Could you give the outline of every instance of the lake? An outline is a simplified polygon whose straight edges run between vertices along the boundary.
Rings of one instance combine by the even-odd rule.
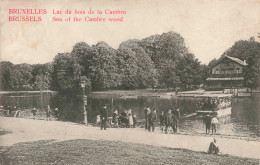
[[[176,107],[180,107],[181,115],[184,116],[196,112],[197,108],[196,105],[201,98],[195,97],[174,97],[166,99],[165,98],[146,96],[142,96],[120,97],[112,95],[103,96],[95,95],[91,95],[88,98],[87,112],[88,110],[88,121],[92,123],[95,122],[96,115],[97,115],[104,104],[106,104],[108,108],[109,116],[112,116],[113,111],[116,109],[120,112],[124,109],[132,109],[132,113],[136,115],[138,120],[144,119],[144,109],[147,105],[156,109],[158,115],[164,110],[171,109],[175,109]],[[227,116],[219,119],[219,123],[216,132],[222,136],[230,136],[256,138],[260,137],[260,117],[259,102],[260,98],[259,94],[254,94],[254,97],[232,97],[232,111],[231,116]],[[46,91],[44,92],[28,92],[10,93],[0,94],[0,104],[2,105],[6,102],[10,105],[21,107],[27,107],[34,106],[43,109],[50,103],[50,99],[55,95],[55,92]],[[195,134],[205,134],[205,127],[201,117],[197,116],[191,116],[193,117],[186,118],[180,121],[179,128],[180,133]]]

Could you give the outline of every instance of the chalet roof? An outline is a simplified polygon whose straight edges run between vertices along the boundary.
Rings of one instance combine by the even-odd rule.
[[[220,60],[221,61],[225,58],[227,58],[243,66],[247,66],[248,64],[241,60],[237,58],[228,56],[226,55],[225,55],[219,59],[217,63],[212,67],[215,67],[219,62],[220,64]]]
[[[231,77],[233,78],[229,77],[227,78],[207,78],[206,81],[213,81],[220,80],[224,81],[231,80],[244,80],[244,78],[242,77]]]
[[[237,59],[239,58],[232,57],[225,55],[225,57],[229,58],[229,59],[238,63],[244,66],[248,65],[246,64],[248,63],[241,61],[243,60]]]

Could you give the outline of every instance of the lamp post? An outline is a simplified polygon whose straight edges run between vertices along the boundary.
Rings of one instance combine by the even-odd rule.
[[[87,125],[88,124],[87,117],[87,113],[86,109],[87,103],[87,96],[85,96],[85,90],[86,80],[86,76],[81,76],[81,80],[80,84],[82,88],[83,92],[83,112],[84,118],[83,123]]]

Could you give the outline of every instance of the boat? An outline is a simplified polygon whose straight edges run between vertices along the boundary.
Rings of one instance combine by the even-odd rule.
[[[214,116],[219,117],[223,117],[231,115],[231,96],[223,95],[204,95],[206,96],[201,96],[202,100],[198,103],[198,108],[197,115],[204,116],[209,115],[213,117]]]

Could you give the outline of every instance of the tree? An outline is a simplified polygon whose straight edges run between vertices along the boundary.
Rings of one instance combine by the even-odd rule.
[[[177,65],[180,60],[184,55],[188,53],[188,49],[185,45],[183,37],[180,35],[176,33],[172,32],[167,32],[169,33],[164,33],[161,35],[157,35],[151,36],[142,40],[140,44],[151,58],[152,61],[154,62],[155,68],[158,72],[158,79],[160,86],[165,87],[175,87],[179,85],[180,85],[180,77],[178,77],[177,69],[178,69]]]
[[[80,78],[81,74],[82,68],[79,64],[77,58],[73,56],[69,53],[58,53],[58,54],[54,59],[53,64],[52,83],[52,90],[60,91],[64,89],[73,89],[77,84],[75,86],[75,83],[79,83]]]
[[[93,55],[93,57],[91,61],[91,66],[89,67],[90,71],[90,77],[92,85],[93,90],[109,89],[114,88],[120,86],[121,78],[117,64],[117,51],[104,42],[99,42],[94,46],[92,47]]]
[[[91,72],[91,71],[90,67],[92,66],[92,62],[94,54],[92,47],[90,47],[87,43],[83,42],[78,42],[73,46],[72,55],[78,58],[78,60],[79,64],[83,67],[82,74],[83,75],[88,76],[86,77],[90,78]]]
[[[200,64],[200,62],[195,57],[193,54],[187,53],[188,54],[184,54],[183,57],[181,57],[177,65],[176,71],[182,85],[184,89],[185,89],[190,86],[195,85],[199,85],[201,82]]]
[[[121,57],[121,58],[123,62],[120,66],[123,74],[123,81],[122,85],[126,88],[144,88],[156,86],[157,84],[156,78],[157,74],[155,67],[153,63],[148,55],[145,51],[139,44],[140,41],[136,40],[129,40],[120,44],[119,49]]]
[[[31,79],[31,83],[35,91],[36,90],[46,90],[51,88],[51,77],[53,70],[53,65],[51,63],[47,63],[45,64],[38,64],[32,65],[32,74],[33,78]]]
[[[73,121],[82,121],[83,113],[82,115],[83,105],[82,94],[82,90],[80,86],[80,80],[82,68],[79,64],[77,57],[76,57],[69,53],[59,53],[54,59],[53,63],[52,82],[52,89],[57,91],[57,93],[51,101],[51,106],[59,109],[59,118],[61,119]],[[87,91],[90,87],[90,84],[88,84],[89,81],[87,80],[87,87],[86,85]]]

